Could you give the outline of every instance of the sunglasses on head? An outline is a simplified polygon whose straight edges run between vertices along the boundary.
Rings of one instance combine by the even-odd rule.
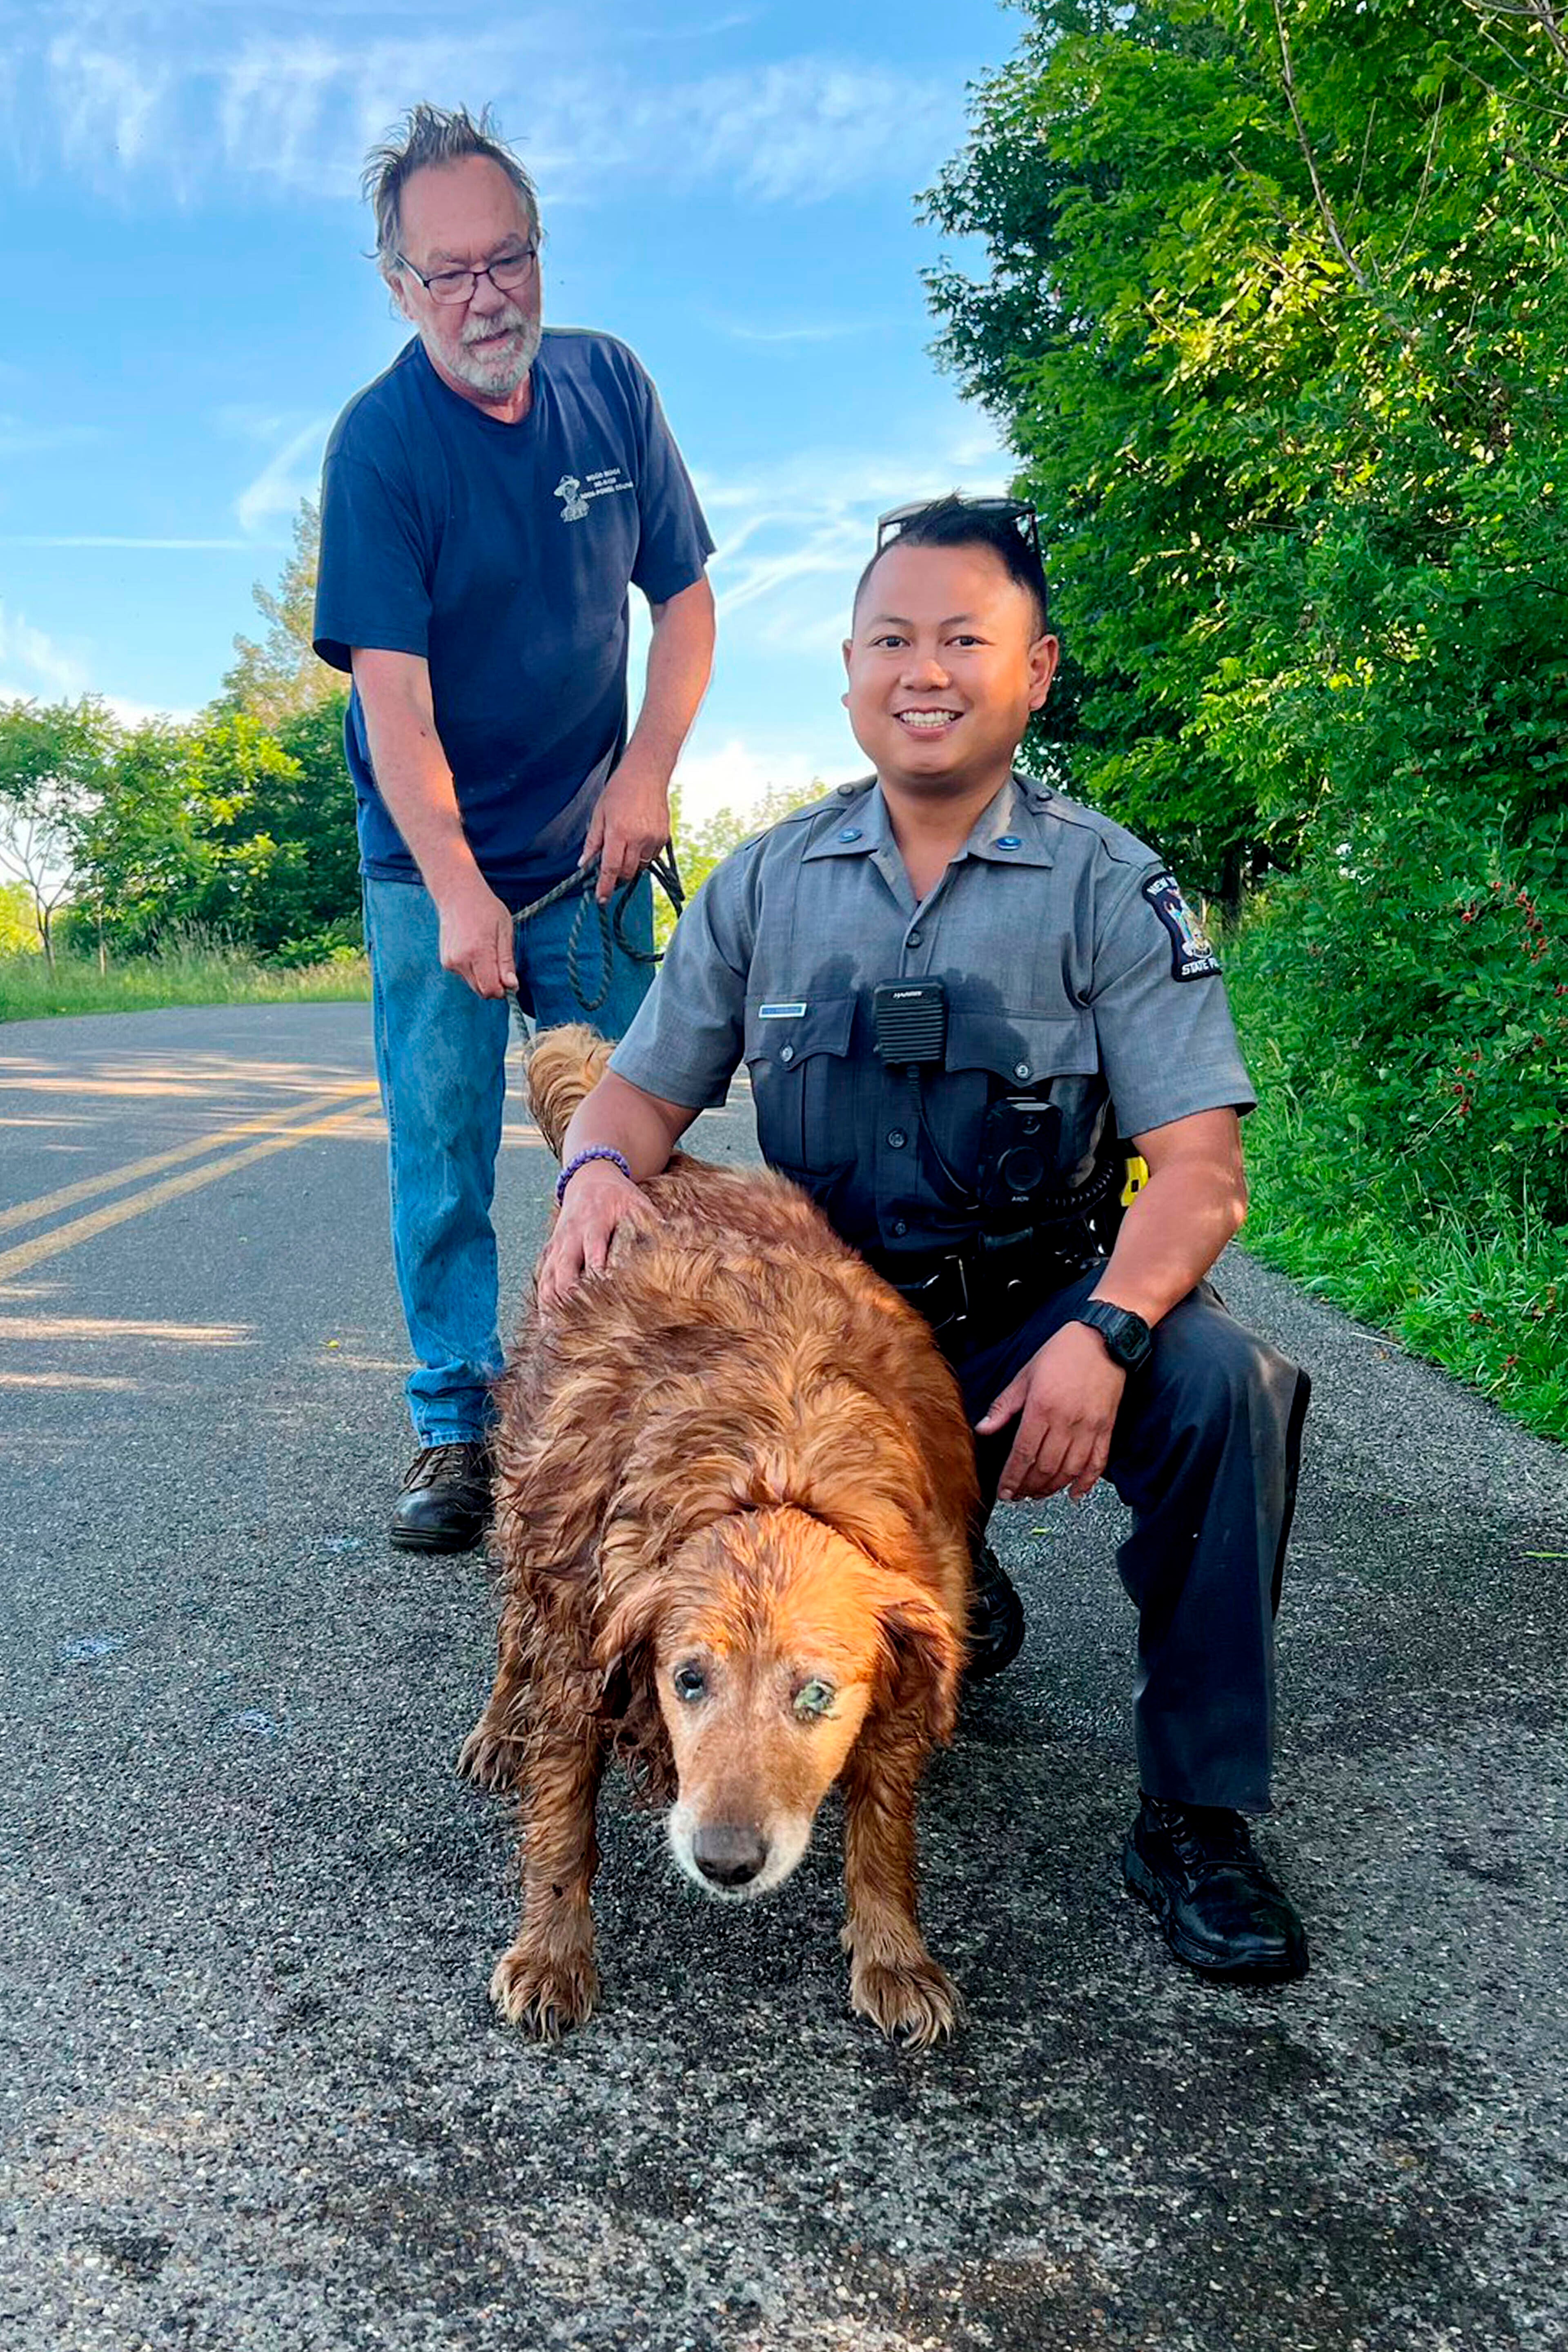
[[[963,498],[950,502],[928,499],[915,500],[886,512],[878,518],[876,548],[878,553],[910,522],[928,512],[934,504],[952,505],[965,512],[1015,522],[1037,560],[1042,560],[1037,511],[1029,502],[997,497]]]

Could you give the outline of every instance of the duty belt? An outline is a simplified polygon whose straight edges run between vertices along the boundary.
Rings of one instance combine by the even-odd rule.
[[[978,1236],[964,1247],[942,1253],[898,1255],[883,1252],[871,1260],[887,1281],[924,1317],[935,1333],[956,1337],[965,1325],[977,1338],[1003,1328],[1075,1279],[1098,1259],[1087,1246],[1063,1248],[1066,1236],[1032,1227],[1018,1234]]]

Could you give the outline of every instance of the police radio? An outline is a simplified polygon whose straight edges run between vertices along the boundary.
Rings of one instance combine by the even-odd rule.
[[[891,1067],[918,1068],[942,1062],[945,1054],[947,1003],[944,983],[940,981],[919,982],[892,982],[877,984],[873,990],[873,1015],[876,1052],[884,1064]]]

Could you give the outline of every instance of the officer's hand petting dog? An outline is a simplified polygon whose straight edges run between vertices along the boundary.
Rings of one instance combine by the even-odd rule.
[[[605,1266],[614,1237],[623,1223],[637,1227],[657,1223],[657,1213],[639,1186],[622,1173],[613,1161],[592,1162],[582,1168],[563,1196],[562,1211],[537,1266],[539,1307],[547,1315],[554,1311],[585,1275],[599,1272]]]
[[[574,1120],[566,1129],[563,1145],[563,1171],[557,1189],[559,1213],[537,1267],[537,1297],[542,1313],[556,1310],[584,1275],[604,1269],[616,1233],[623,1223],[640,1227],[658,1223],[658,1213],[641,1188],[641,1181],[665,1168],[677,1142],[697,1114],[693,1109],[653,1096],[607,1072],[594,1091],[598,1118],[590,1135]]]

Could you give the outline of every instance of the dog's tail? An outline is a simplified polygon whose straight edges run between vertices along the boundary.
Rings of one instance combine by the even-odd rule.
[[[560,1159],[563,1134],[574,1111],[603,1074],[612,1049],[611,1045],[584,1023],[557,1027],[539,1034],[529,1056],[526,1072],[530,1106],[533,1118],[556,1158]]]

